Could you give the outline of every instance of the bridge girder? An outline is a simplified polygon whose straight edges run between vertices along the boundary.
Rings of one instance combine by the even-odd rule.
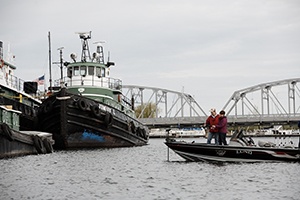
[[[227,114],[236,116],[241,115],[247,115],[245,109],[248,108],[248,115],[261,116],[265,116],[277,114],[280,115],[295,115],[299,114],[300,106],[300,90],[298,85],[300,81],[300,78],[296,78],[292,79],[288,79],[266,83],[261,84],[250,87],[236,91],[232,95],[223,108],[223,110],[227,110]],[[251,96],[248,94],[253,94],[258,91],[257,99],[255,99],[260,101],[260,104],[255,104],[246,96]],[[280,95],[275,94],[274,91],[276,88],[284,86],[287,88],[279,88],[281,89],[280,93],[285,92],[284,96]],[[270,111],[272,105],[275,110]],[[280,96],[283,98],[279,99],[279,97]],[[234,113],[231,112],[234,110]]]
[[[294,78],[265,83],[235,91],[226,103],[223,108],[226,112],[230,124],[240,124],[244,123],[247,124],[251,123],[255,124],[274,123],[281,123],[285,124],[291,122],[295,123],[300,120],[300,91],[299,87],[300,78]],[[207,117],[207,114],[190,94],[160,88],[132,85],[123,85],[123,94],[130,99],[134,97],[134,104],[141,105],[155,102],[156,108],[155,118],[151,118],[147,119],[143,118],[140,120],[147,125],[154,126],[156,124],[160,124],[164,126],[169,125],[183,124],[188,125],[202,124]],[[275,89],[280,89],[279,92]],[[161,115],[158,114],[162,111]]]
[[[160,88],[132,85],[123,85],[123,94],[128,98],[134,98],[134,105],[142,105],[151,103],[155,103],[156,107],[155,113],[157,118],[162,117],[168,118],[166,117],[182,117],[187,116],[192,117],[199,116],[197,117],[203,116],[207,116],[205,112],[193,97],[189,94]],[[144,110],[142,112],[138,118],[141,117]]]

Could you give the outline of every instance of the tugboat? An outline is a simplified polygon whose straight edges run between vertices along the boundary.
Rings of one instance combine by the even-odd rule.
[[[109,77],[110,67],[115,64],[109,61],[105,64],[103,49],[101,45],[97,46],[96,52],[91,55],[89,49],[88,40],[91,39],[91,32],[86,33],[78,33],[82,43],[82,52],[80,60],[76,60],[75,54],[71,54],[72,63],[64,62],[67,72],[67,76],[60,79],[55,91],[47,98],[43,102],[38,111],[38,130],[52,133],[55,142],[54,149],[67,149],[98,148],[126,147],[147,145],[149,138],[149,132],[148,128],[137,120],[134,112],[133,101],[125,97],[122,93],[122,81]]]

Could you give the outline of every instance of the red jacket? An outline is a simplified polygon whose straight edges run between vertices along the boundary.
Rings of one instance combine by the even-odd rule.
[[[226,116],[222,117],[219,117],[219,122],[217,126],[216,126],[218,129],[220,133],[225,133],[226,135],[227,131],[227,120]]]
[[[212,115],[209,116],[206,121],[206,126],[209,126],[209,132],[214,133],[218,132],[218,128],[215,127],[214,129],[212,126],[213,125],[217,126],[219,122],[219,116],[217,113],[217,115],[213,117]]]

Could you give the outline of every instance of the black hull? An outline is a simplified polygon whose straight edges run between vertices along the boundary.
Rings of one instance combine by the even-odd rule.
[[[20,156],[36,154],[41,154],[52,153],[53,151],[53,141],[50,134],[47,134],[43,136],[39,136],[40,132],[21,132],[10,129],[8,125],[6,124],[1,123],[0,126],[0,159]]]
[[[68,93],[63,88],[61,91],[51,96],[43,102],[38,111],[39,127],[39,131],[46,131],[52,133],[55,141],[54,149],[69,149],[92,148],[102,148],[121,147],[140,146],[148,144],[149,132],[147,128],[136,120],[118,110],[106,105],[85,97]]]
[[[172,140],[168,140],[165,144],[176,153],[180,156],[188,161],[198,161],[221,162],[279,162],[281,161],[300,162],[300,149],[298,148],[290,149],[292,148],[278,148],[274,147],[266,148],[268,147],[245,146],[232,146],[210,145],[202,143],[195,143],[179,142]]]

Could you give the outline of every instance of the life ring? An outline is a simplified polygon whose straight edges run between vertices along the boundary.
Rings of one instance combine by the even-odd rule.
[[[113,117],[111,113],[107,112],[104,119],[104,122],[107,127],[111,125],[112,125],[113,119]]]
[[[46,150],[44,146],[43,142],[39,136],[38,135],[34,135],[32,136],[33,140],[33,143],[36,149],[39,154],[45,154],[46,152]]]
[[[43,141],[43,144],[45,148],[47,154],[48,153],[52,153],[53,152],[53,148],[50,142],[47,138],[45,138],[41,141]]]
[[[121,101],[121,96],[122,95],[118,94],[118,100],[119,104]]]
[[[96,104],[92,106],[91,109],[92,112],[95,117],[100,117],[101,115],[101,111],[98,105]]]
[[[82,111],[86,111],[87,107],[88,107],[87,103],[85,99],[81,98],[78,102],[78,106]]]
[[[13,141],[14,140],[13,136],[12,131],[8,125],[4,123],[2,125],[1,123],[1,128],[3,132],[9,141]]]

